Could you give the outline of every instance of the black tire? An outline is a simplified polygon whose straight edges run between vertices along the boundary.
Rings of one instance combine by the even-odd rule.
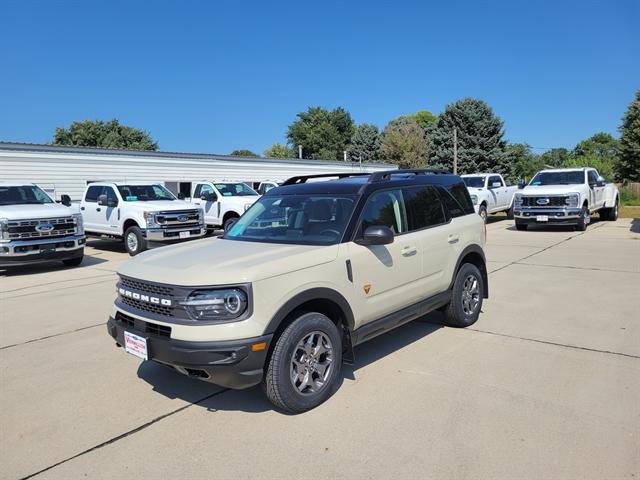
[[[137,226],[131,226],[125,231],[124,238],[124,243],[126,251],[128,252],[130,256],[134,256],[146,250],[147,248],[147,244],[146,240],[142,234],[141,229]]]
[[[68,267],[76,267],[80,265],[82,263],[83,259],[83,253],[81,256],[63,260],[62,261],[63,264]]]
[[[276,342],[268,362],[262,385],[265,392],[270,401],[277,407],[285,411],[293,413],[300,413],[314,408],[326,401],[334,392],[341,371],[342,361],[342,341],[340,332],[334,323],[326,316],[316,312],[302,314],[291,323],[282,333]],[[311,387],[305,387],[301,377],[292,378],[294,366],[294,355],[302,354],[299,360],[307,355],[304,350],[298,348],[300,343],[310,336],[321,332],[324,338],[330,340],[330,353],[320,354],[316,363],[309,365],[305,363],[310,357],[297,363],[300,368],[311,368],[311,373],[306,374],[300,373],[305,380],[308,374],[311,381],[320,379],[321,373],[312,369],[321,366],[321,360],[327,362],[330,354],[331,356],[325,371],[327,376],[320,387],[313,386],[318,389],[315,393]],[[301,381],[299,386],[294,385],[294,381]]]
[[[482,275],[479,269],[475,265],[468,263],[464,263],[460,268],[457,274],[452,290],[452,298],[445,311],[445,322],[448,326],[462,328],[473,325],[478,319],[482,306],[484,295],[484,284]],[[466,288],[470,278],[472,284],[475,279],[476,292],[471,296],[473,301],[469,300],[467,304],[469,290]]]
[[[483,204],[482,203],[479,207],[478,213],[485,223],[486,223],[488,214],[487,213],[487,209],[485,205]]]
[[[576,225],[575,228],[576,231],[585,231],[587,227],[588,223],[586,219],[589,215],[588,207],[584,206],[583,206],[580,212],[580,216]]]
[[[618,219],[619,209],[619,202],[617,197],[615,201],[614,207],[605,209],[601,209],[599,213],[601,220],[610,221],[615,221]]]
[[[516,220],[515,223],[516,229],[519,231],[523,231],[527,230],[528,225],[526,223],[518,222],[518,220]]]
[[[514,210],[513,206],[509,208],[510,209],[506,211],[507,217],[507,219],[512,220],[514,219]]]
[[[235,215],[228,217],[224,222],[223,228],[225,232],[229,229],[231,224],[235,222],[239,217]]]

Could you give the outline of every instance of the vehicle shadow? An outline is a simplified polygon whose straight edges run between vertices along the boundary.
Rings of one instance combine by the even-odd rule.
[[[126,253],[123,241],[122,240],[108,239],[100,239],[95,238],[91,239],[87,239],[86,246],[94,248],[97,250],[104,250],[112,252],[122,253]]]
[[[634,218],[631,223],[630,230],[633,233],[640,233],[640,218]]]
[[[535,224],[530,224],[525,232],[567,232],[576,231],[574,225],[542,224],[539,225]],[[602,220],[597,216],[591,216],[590,223],[586,231],[591,227],[597,224]],[[507,228],[507,230],[512,231],[517,231],[515,224]]]
[[[197,405],[212,412],[221,411],[240,411],[250,413],[257,413],[272,410],[278,411],[267,399],[259,386],[244,390],[225,390],[215,385],[189,378],[157,363],[149,361],[141,364],[138,370],[138,377],[151,385],[154,391],[173,399],[177,398],[190,402],[198,402]],[[345,381],[355,381],[359,370],[396,352],[442,328],[442,315],[436,311],[426,316],[408,323],[355,348],[355,363],[351,365],[343,364],[342,375],[334,390],[338,390]],[[208,396],[205,400],[197,401]]]
[[[73,267],[64,265],[61,261],[51,261],[47,262],[21,266],[15,266],[4,268],[0,268],[0,277],[5,276],[9,277],[42,273],[67,270],[76,270],[101,264],[107,262],[108,260],[85,254],[81,265]]]

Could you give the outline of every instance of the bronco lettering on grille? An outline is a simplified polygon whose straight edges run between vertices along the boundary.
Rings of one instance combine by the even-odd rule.
[[[144,294],[125,289],[120,287],[118,290],[119,294],[124,297],[133,298],[133,299],[153,304],[165,306],[169,307],[172,306],[172,300],[158,297],[151,296]]]

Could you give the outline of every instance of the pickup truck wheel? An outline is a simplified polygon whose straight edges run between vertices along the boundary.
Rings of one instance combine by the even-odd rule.
[[[618,200],[617,197],[613,208],[604,208],[599,211],[599,213],[601,220],[612,221],[616,221],[618,218]]]
[[[516,229],[519,231],[523,231],[527,230],[528,225],[525,223],[518,222],[516,219],[515,223]]]
[[[143,251],[147,250],[146,240],[143,236],[140,228],[136,226],[132,226],[125,231],[124,240],[125,249],[126,249],[130,256],[134,256]]]
[[[234,222],[240,217],[236,216],[231,216],[225,221],[223,227],[225,232],[229,229]]]
[[[577,225],[576,224],[575,230],[580,231],[585,231],[590,220],[589,211],[587,207],[583,206],[580,212],[580,214]]]
[[[459,270],[456,277],[452,291],[452,297],[450,302],[445,311],[446,324],[452,327],[464,328],[474,324],[478,319],[482,306],[484,294],[484,286],[482,274],[476,266],[466,262]]]
[[[512,220],[514,219],[514,210],[513,206],[509,208],[506,213],[507,213],[507,219]]]
[[[263,381],[263,388],[270,401],[277,407],[290,413],[300,413],[316,407],[328,399],[333,393],[341,371],[342,359],[342,344],[341,335],[335,324],[323,314],[312,312],[301,315],[288,326],[278,338],[268,363]]]
[[[82,263],[83,259],[83,255],[81,255],[81,256],[69,259],[62,260],[62,263],[66,266],[70,267],[74,267],[78,266]]]
[[[478,213],[485,223],[486,223],[487,219],[487,210],[485,205],[480,205]]]

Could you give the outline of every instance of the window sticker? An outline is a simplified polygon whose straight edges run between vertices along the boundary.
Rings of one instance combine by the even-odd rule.
[[[129,195],[130,196],[126,196],[126,201],[137,201],[138,199],[138,197],[137,196]]]

